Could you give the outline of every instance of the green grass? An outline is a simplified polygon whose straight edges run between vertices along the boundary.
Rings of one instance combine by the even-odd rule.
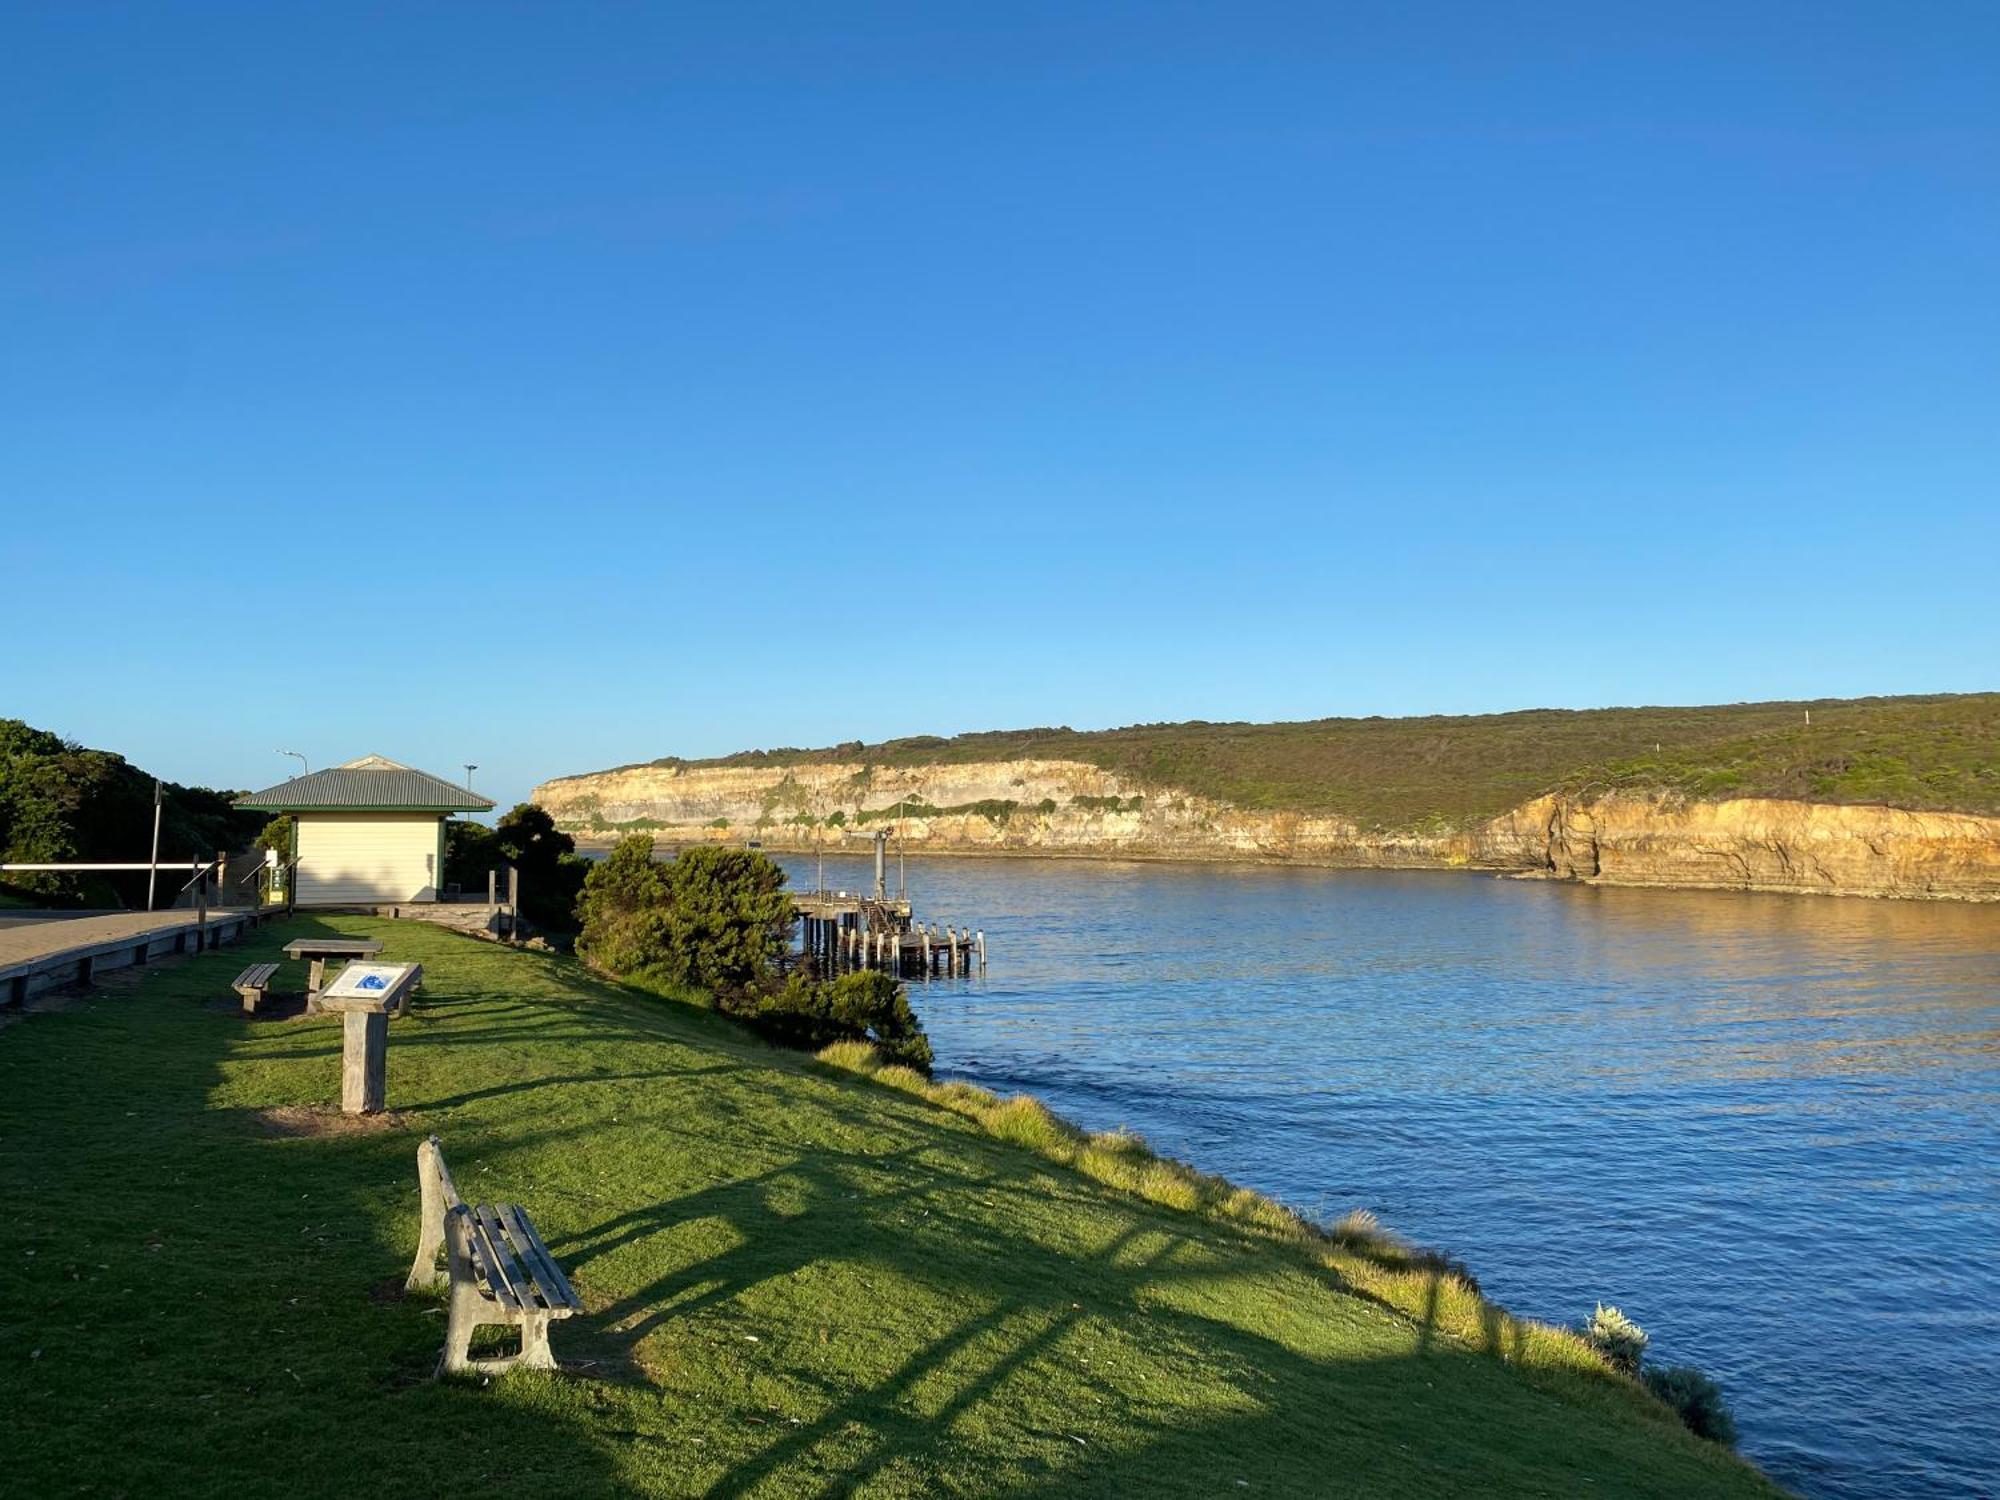
[[[1559,1334],[1510,1321],[1451,1276],[1376,1243],[1365,1224],[1333,1238],[1308,1233],[1275,1206],[1157,1158],[1128,1136],[1082,1136],[1034,1105],[884,1069],[851,1047],[822,1062],[772,1051],[709,1014],[595,979],[568,958],[502,949],[424,926],[352,918],[325,925],[384,938],[389,958],[424,961],[427,985],[411,1018],[392,1023],[388,1079],[401,1127],[374,1134],[283,1136],[267,1129],[265,1110],[327,1103],[338,1088],[335,1020],[249,1023],[219,1004],[236,969],[316,925],[302,921],[0,1030],[0,1367],[8,1371],[6,1479],[20,1494],[422,1495],[471,1486],[523,1494],[937,1495],[1491,1494],[1760,1495],[1771,1487]],[[589,1313],[557,1329],[556,1352],[579,1369],[482,1383],[429,1380],[443,1332],[436,1301],[396,1296],[416,1237],[415,1144],[436,1131],[467,1194],[524,1202],[583,1296]]]
[[[1211,723],[1156,724],[1093,732],[1048,728],[849,744],[822,750],[753,751],[709,761],[662,760],[652,764],[781,766],[835,760],[896,767],[1033,758],[1081,760],[1154,787],[1178,788],[1243,808],[1342,814],[1371,830],[1457,826],[1485,820],[1546,791],[1587,785],[1676,790],[1700,796],[1758,795],[1885,803],[1910,808],[2000,813],[2000,693],[1683,707],[1537,710],[1487,716],[1341,719],[1271,724]]]

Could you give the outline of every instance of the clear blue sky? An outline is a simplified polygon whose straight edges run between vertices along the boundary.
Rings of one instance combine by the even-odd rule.
[[[1993,4],[1324,4],[106,5],[10,4],[0,22],[0,709],[193,782],[268,784],[298,747],[317,765],[375,750],[518,797],[539,777],[654,756],[1026,724],[1484,710],[1994,687],[2000,644],[2000,7]]]

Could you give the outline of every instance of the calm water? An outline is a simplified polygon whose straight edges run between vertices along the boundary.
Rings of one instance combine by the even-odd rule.
[[[1725,1382],[1749,1454],[1782,1482],[1812,1497],[1994,1494],[2000,1481],[2000,909],[1776,896],[1603,890],[1465,876],[1003,860],[926,859],[909,865],[920,916],[983,926],[993,955],[988,977],[915,987],[943,1074],[1035,1093],[1085,1126],[1132,1126],[1164,1149],[1326,1217],[1364,1206],[1410,1237],[1460,1255],[1499,1301],[1525,1315],[1575,1323],[1600,1299],[1618,1304],[1652,1333],[1656,1358],[1699,1365]],[[862,860],[828,861],[828,884],[857,888],[870,878]],[[787,860],[799,885],[813,881],[810,861]]]

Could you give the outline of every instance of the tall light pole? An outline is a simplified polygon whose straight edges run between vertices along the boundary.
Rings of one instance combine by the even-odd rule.
[[[302,774],[310,774],[309,765],[305,756],[295,750],[281,750],[275,753],[285,756],[289,756],[299,760],[302,768]]]
[[[466,774],[466,778],[465,787],[467,791],[472,791],[472,773],[478,769],[477,763],[463,763]]]

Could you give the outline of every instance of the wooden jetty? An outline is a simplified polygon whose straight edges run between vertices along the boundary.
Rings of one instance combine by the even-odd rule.
[[[986,945],[983,931],[914,922],[912,904],[905,893],[891,899],[886,890],[886,834],[878,832],[875,836],[876,875],[873,895],[820,889],[795,894],[794,905],[801,927],[800,956],[825,972],[876,968],[902,978],[967,975],[986,970]]]

